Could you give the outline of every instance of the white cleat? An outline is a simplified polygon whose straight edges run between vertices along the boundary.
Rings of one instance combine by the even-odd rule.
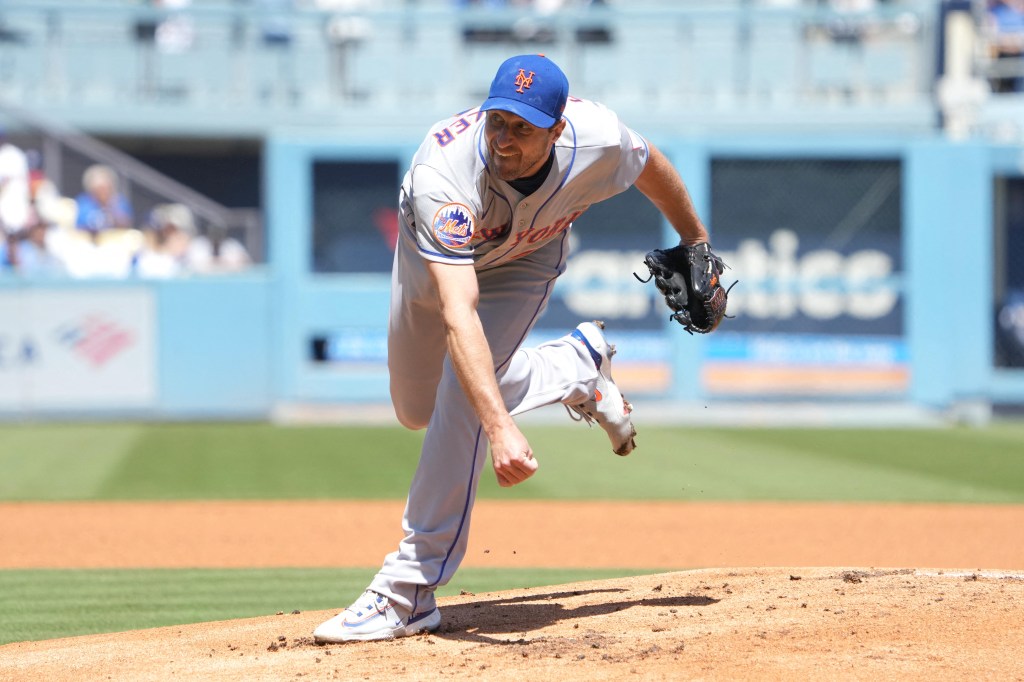
[[[387,596],[368,590],[346,610],[318,626],[313,633],[316,643],[341,643],[355,641],[389,640],[414,634],[425,631],[432,632],[439,628],[441,620],[440,611],[435,607],[429,611],[412,616],[401,616]]]
[[[594,396],[583,403],[568,406],[590,425],[595,421],[605,430],[610,439],[614,452],[621,456],[627,455],[636,447],[635,440],[636,431],[631,421],[632,406],[621,394],[611,375],[611,358],[616,352],[615,346],[608,344],[603,332],[604,322],[596,321],[581,323],[568,337],[583,346],[593,360],[598,371],[598,375]]]

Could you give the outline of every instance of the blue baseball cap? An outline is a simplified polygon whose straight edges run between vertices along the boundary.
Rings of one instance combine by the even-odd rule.
[[[508,111],[521,117],[532,125],[542,128],[550,128],[560,120],[567,100],[569,87],[567,77],[557,65],[542,54],[512,56],[500,66],[490,88],[488,99],[480,106],[480,111],[497,110]]]

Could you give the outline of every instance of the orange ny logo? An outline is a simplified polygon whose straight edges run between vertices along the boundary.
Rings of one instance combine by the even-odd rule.
[[[524,69],[519,69],[519,72],[514,82],[514,84],[518,86],[517,92],[521,94],[524,93],[524,88],[529,89],[532,84],[532,80],[535,74],[531,71],[527,77],[526,73]]]

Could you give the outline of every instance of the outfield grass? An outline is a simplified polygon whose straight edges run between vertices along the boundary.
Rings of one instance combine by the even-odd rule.
[[[895,501],[1024,503],[1024,423],[1006,423],[983,428],[915,429],[706,429],[650,426],[642,430],[635,453],[623,459],[612,454],[600,428],[531,426],[525,430],[542,466],[537,476],[513,489],[499,489],[488,467],[483,472],[480,497],[508,499],[784,500]],[[0,425],[0,501],[65,500],[312,499],[404,499],[418,456],[421,434],[390,427],[280,427],[264,424],[136,424],[128,425]]]
[[[528,426],[525,431],[542,465],[538,474],[519,487],[500,489],[488,467],[483,473],[479,496],[506,499],[754,500],[1024,503],[1024,423],[1002,423],[983,428],[911,429],[722,429],[643,427],[636,452],[624,459],[613,455],[600,428]],[[403,499],[416,464],[422,434],[389,427],[278,427],[268,424],[203,424],[0,425],[0,501],[254,499]],[[375,569],[294,569],[270,570],[121,570],[38,571],[0,570],[0,643],[268,614],[346,605],[366,584]],[[624,575],[626,571],[504,571],[464,570],[440,593],[481,592]]]

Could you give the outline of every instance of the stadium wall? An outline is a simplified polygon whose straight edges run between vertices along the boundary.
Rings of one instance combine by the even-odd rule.
[[[733,293],[736,318],[710,337],[691,337],[669,322],[653,292],[630,277],[643,250],[670,241],[671,230],[628,195],[603,214],[595,208],[579,221],[575,271],[590,273],[562,283],[533,341],[555,335],[591,313],[608,318],[622,348],[616,376],[633,395],[672,403],[734,401],[901,402],[940,412],[960,405],[1024,404],[1024,371],[993,366],[993,185],[996,178],[1024,176],[1024,147],[953,141],[937,136],[756,136],[652,138],[677,164],[739,283]],[[290,405],[362,407],[387,403],[385,336],[389,279],[374,202],[389,204],[418,139],[402,137],[374,140],[357,135],[327,137],[282,131],[269,137],[264,156],[268,264],[242,275],[160,281],[53,282],[0,279],[0,417],[22,419],[84,416],[115,419],[268,418]],[[344,194],[345,177],[358,200]],[[376,174],[366,187],[355,180]]]
[[[272,279],[265,271],[231,277],[160,281],[73,281],[31,282],[0,279],[0,415],[12,420],[76,417],[123,419],[264,418],[275,400],[271,373],[273,316],[270,293]]]

